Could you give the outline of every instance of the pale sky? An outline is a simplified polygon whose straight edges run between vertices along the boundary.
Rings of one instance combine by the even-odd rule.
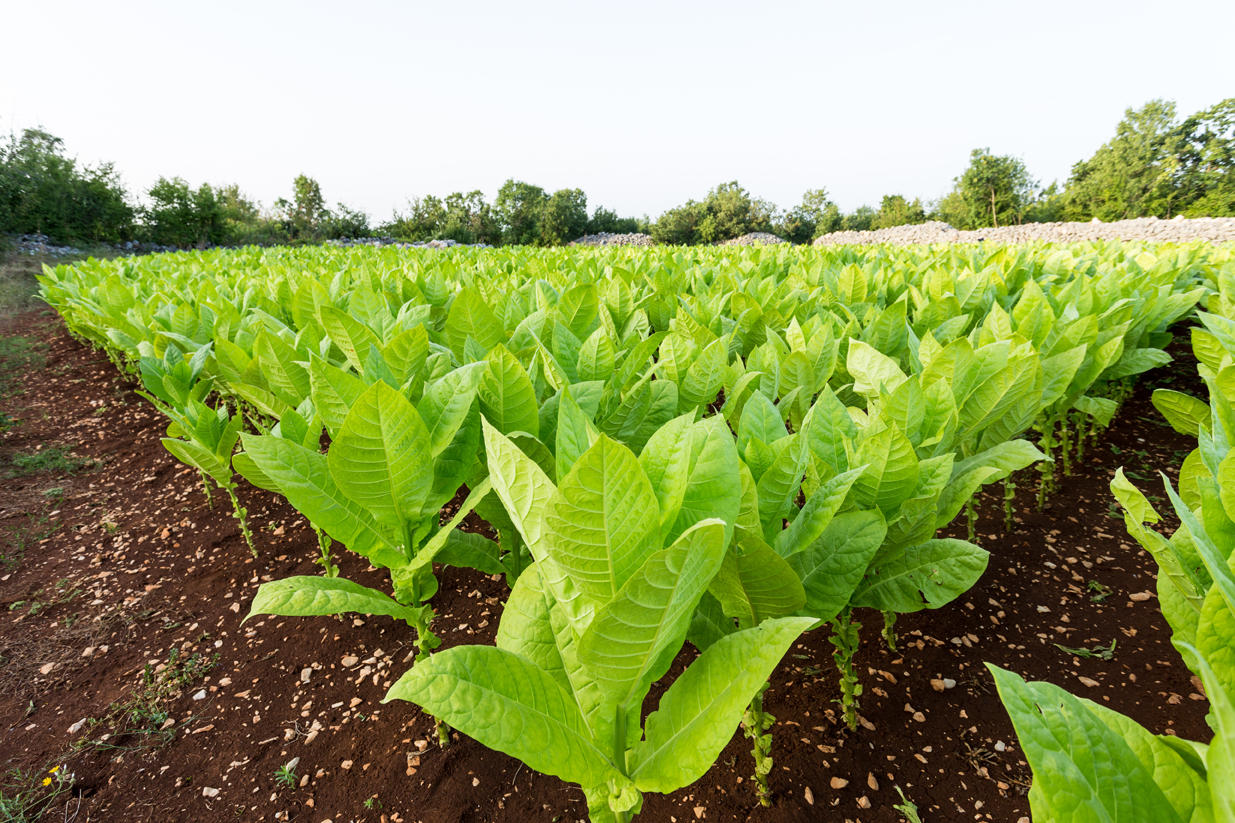
[[[809,188],[824,187],[846,211],[894,192],[931,200],[947,192],[975,146],[1021,157],[1043,184],[1059,178],[1111,136],[1124,110],[1156,97],[1172,98],[1184,115],[1235,95],[1233,0],[970,2],[552,2],[176,2],[9,0],[0,7],[0,133],[42,124],[84,162],[113,161],[130,189],[144,190],[160,175],[184,177],[193,184],[234,182],[265,205],[289,194],[295,174],[315,176],[330,204],[341,201],[381,221],[414,196],[480,188],[489,200],[509,176],[552,189],[582,187],[592,207],[603,204],[625,215],[657,214],[735,178],[754,194],[788,208]]]

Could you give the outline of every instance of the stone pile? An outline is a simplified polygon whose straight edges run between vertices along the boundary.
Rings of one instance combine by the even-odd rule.
[[[603,232],[595,234],[586,235],[575,240],[568,245],[575,246],[624,246],[628,245],[641,246],[648,246],[655,245],[655,241],[649,235],[640,233],[614,233]]]
[[[766,232],[753,232],[718,243],[718,245],[761,245],[784,244],[788,241],[774,234]]]
[[[362,238],[346,238],[327,240],[326,245],[345,247],[367,246],[372,247],[394,246],[398,248],[422,248],[443,249],[457,247],[488,248],[488,244],[466,244],[450,239],[436,239],[424,241],[401,241],[391,237],[366,237]]]
[[[869,231],[841,231],[823,235],[813,241],[815,246],[847,244],[876,244],[913,245],[939,243],[969,243],[982,241],[990,243],[1061,242],[1081,242],[1097,240],[1121,240],[1163,242],[1187,242],[1204,241],[1214,243],[1235,242],[1235,217],[1215,218],[1185,218],[1181,216],[1167,220],[1152,217],[1131,219],[1104,223],[1100,221],[1034,223],[970,230],[958,230],[946,223],[936,221]]]

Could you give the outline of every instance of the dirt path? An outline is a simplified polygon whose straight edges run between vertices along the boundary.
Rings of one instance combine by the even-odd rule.
[[[47,818],[107,821],[225,820],[352,821],[565,821],[585,818],[580,792],[462,737],[445,752],[431,743],[431,723],[408,703],[379,704],[386,687],[403,671],[412,648],[409,633],[385,618],[241,620],[259,581],[315,572],[316,538],[296,513],[267,493],[244,487],[260,556],[252,559],[223,501],[208,509],[197,478],[162,449],[163,423],[105,358],[72,340],[57,317],[27,311],[6,332],[32,342],[19,364],[0,364],[12,383],[0,396],[0,410],[18,422],[0,437],[0,768],[11,773],[2,791],[51,797]],[[1190,444],[1159,423],[1143,387],[1044,514],[1033,511],[1026,479],[1018,525],[1006,536],[994,497],[984,504],[979,541],[993,553],[989,570],[977,587],[948,608],[900,620],[902,657],[882,647],[874,619],[864,629],[862,729],[851,735],[839,723],[829,645],[823,631],[803,638],[776,674],[765,704],[776,717],[772,809],[760,809],[749,789],[749,745],[737,734],[715,767],[695,785],[668,797],[647,797],[644,817],[648,821],[899,821],[897,785],[916,803],[924,820],[1014,821],[1027,814],[1027,769],[982,662],[991,661],[1035,679],[1047,679],[1131,715],[1155,731],[1206,739],[1205,704],[1173,649],[1153,597],[1153,562],[1127,538],[1105,485],[1120,464],[1147,478],[1175,470]],[[506,593],[504,584],[474,572],[446,571],[435,599],[444,643],[491,642]],[[1148,375],[1142,386],[1192,382],[1193,363],[1188,359]],[[1116,642],[1111,660],[1075,657],[1054,646],[1096,649]],[[380,584],[378,576],[344,555],[344,573]],[[288,786],[275,771],[297,758]],[[65,768],[41,786],[55,764]]]

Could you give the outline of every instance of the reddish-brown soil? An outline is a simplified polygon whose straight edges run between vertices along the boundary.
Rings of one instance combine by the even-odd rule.
[[[35,340],[44,362],[21,368],[0,407],[19,423],[0,439],[0,621],[0,770],[25,770],[25,782],[9,776],[5,793],[38,787],[46,769],[61,763],[72,776],[47,808],[47,819],[106,821],[226,820],[349,821],[566,821],[586,818],[580,791],[459,736],[447,750],[436,747],[430,721],[411,704],[379,702],[413,649],[409,630],[385,618],[242,620],[258,582],[317,571],[315,536],[295,512],[267,493],[243,487],[259,554],[252,558],[220,493],[208,508],[197,475],[177,463],[160,445],[164,423],[102,355],[71,340],[58,318],[45,311],[20,314],[6,332]],[[1120,464],[1149,479],[1158,469],[1173,474],[1190,444],[1159,423],[1142,387],[1074,475],[1065,479],[1046,513],[1035,512],[1025,478],[1015,528],[1006,535],[994,493],[985,498],[978,532],[993,558],[979,586],[945,609],[901,618],[901,654],[890,653],[878,639],[878,614],[867,620],[858,665],[863,675],[862,728],[850,734],[839,721],[829,643],[823,630],[802,638],[773,677],[765,706],[776,716],[772,809],[759,808],[751,792],[749,745],[739,732],[711,771],[695,784],[668,797],[647,797],[643,818],[652,821],[900,821],[898,786],[928,820],[1016,821],[1027,814],[1028,770],[982,661],[991,661],[1034,679],[1046,679],[1131,715],[1155,731],[1206,739],[1205,702],[1176,654],[1153,596],[1153,563],[1125,534],[1106,485]],[[436,625],[446,644],[492,641],[506,591],[504,583],[470,571],[444,570]],[[93,465],[13,476],[15,457],[60,445]],[[1182,360],[1146,377],[1141,386],[1194,382],[1185,348],[1176,345]],[[1117,641],[1111,661],[1073,657],[1053,645],[1096,648]],[[378,574],[345,555],[343,574],[380,584]],[[163,690],[141,711],[134,697],[143,693],[144,671]],[[295,788],[277,782],[275,771],[297,757]],[[1110,596],[1096,603],[1090,582],[1109,588]],[[930,682],[946,679],[956,686],[937,691]]]

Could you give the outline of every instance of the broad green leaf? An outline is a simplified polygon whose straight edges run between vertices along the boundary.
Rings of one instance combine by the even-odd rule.
[[[1077,398],[1073,405],[1075,409],[1091,417],[1101,426],[1109,426],[1118,408],[1115,402],[1108,398],[1094,397],[1085,395]]]
[[[800,434],[795,434],[776,442],[776,456],[757,481],[758,511],[766,538],[773,539],[784,527],[784,520],[792,516],[809,462],[810,454]]]
[[[534,436],[539,436],[539,408],[534,387],[526,371],[518,361],[504,346],[498,345],[488,355],[489,370],[482,378],[478,391],[482,413],[498,430],[507,435],[520,430]]]
[[[857,440],[857,431],[852,418],[845,407],[831,390],[825,386],[804,421],[803,432],[814,460],[822,463],[828,475],[840,474],[850,468],[846,444]]]
[[[310,393],[314,407],[332,436],[337,435],[349,410],[365,389],[365,384],[361,379],[319,357],[314,357],[310,359],[309,371],[311,388]]]
[[[697,602],[719,568],[726,549],[724,523],[709,519],[693,527],[668,548],[653,554],[623,586],[614,599],[598,610],[592,624],[580,639],[578,655],[614,704],[627,707],[640,704],[649,685],[665,673],[655,665],[663,658],[665,667],[682,643]]]
[[[576,462],[545,506],[544,535],[549,547],[549,554],[561,568],[594,603],[605,603],[611,599],[654,550],[659,541],[659,507],[646,475],[631,450],[603,435]]]
[[[850,339],[845,368],[854,379],[854,392],[869,398],[877,397],[883,392],[891,393],[907,379],[905,374],[894,360],[868,344],[856,339]]]
[[[470,412],[480,383],[485,373],[485,364],[473,363],[453,370],[425,386],[423,394],[417,406],[417,410],[427,430],[433,456],[437,457],[450,445]]]
[[[640,791],[670,792],[694,782],[710,768],[732,736],[747,705],[800,634],[816,623],[812,618],[790,618],[769,621],[722,638],[706,649],[669,688],[645,723],[645,738],[637,743],[630,755],[631,776]]]
[[[723,564],[708,590],[720,603],[725,615],[738,619],[741,626],[748,626],[758,624],[770,618],[782,617],[796,612],[806,603],[806,595],[799,577],[788,563],[756,535],[740,532],[736,546],[725,555]]]
[[[214,452],[198,443],[191,441],[172,438],[162,438],[162,443],[169,452],[181,462],[204,472],[219,485],[230,483],[232,478],[232,472],[229,462],[221,459]]]
[[[770,445],[788,434],[779,411],[767,397],[760,392],[754,392],[744,405],[738,428],[738,450],[744,452],[747,444],[751,439],[756,439]]]
[[[734,440],[722,418],[714,416],[693,425],[685,480],[676,514],[664,532],[664,541],[672,541],[696,523],[712,517],[725,523],[725,541],[728,545],[741,506],[741,483],[739,475],[739,460]]]
[[[336,540],[375,564],[389,568],[401,565],[407,561],[407,556],[390,542],[390,538],[368,511],[354,502],[339,489],[330,473],[326,456],[284,439],[272,436],[254,436],[246,433],[242,435],[244,451],[266,479],[270,481],[295,509]]]
[[[788,558],[788,562],[801,581],[806,599],[804,611],[811,616],[824,621],[833,619],[850,601],[884,539],[887,529],[882,514],[877,510],[842,513],[836,516],[813,541]]]
[[[1171,357],[1165,351],[1155,348],[1137,348],[1133,349],[1125,349],[1124,353],[1118,362],[1109,368],[1102,376],[1103,380],[1115,380],[1133,376],[1167,364],[1171,361]]]
[[[1187,436],[1196,437],[1199,430],[1208,427],[1210,418],[1210,408],[1205,402],[1180,392],[1167,389],[1155,389],[1151,398],[1154,405],[1176,431]]]
[[[419,662],[390,688],[382,702],[397,699],[410,701],[491,749],[504,752],[540,772],[589,786],[626,781],[595,743],[574,700],[558,681],[523,657],[496,647],[460,646],[433,654]]]
[[[472,568],[486,574],[502,574],[504,570],[499,558],[499,547],[497,543],[481,535],[452,529],[448,534],[440,550],[436,552],[435,561],[442,564],[459,568]]]
[[[404,606],[379,591],[340,577],[306,576],[293,576],[260,585],[245,621],[257,615],[308,616],[332,615],[353,612],[366,615],[382,615],[394,617],[414,626],[418,621],[422,607]]]
[[[912,495],[918,483],[920,466],[912,445],[899,429],[883,424],[875,424],[879,428],[865,433],[858,446],[855,464],[866,464],[866,468],[855,483],[853,489],[853,499],[861,507],[877,506],[890,515],[899,504]]]
[[[822,534],[844,502],[851,488],[863,469],[858,467],[831,478],[810,496],[789,526],[776,535],[773,545],[779,554],[786,557],[804,550]]]
[[[503,608],[495,640],[497,647],[524,657],[543,671],[560,676],[560,682],[569,689],[569,684],[549,614],[551,597],[542,579],[539,565],[533,564],[518,577]]]
[[[599,434],[590,417],[583,411],[575,400],[569,386],[560,393],[555,440],[556,475],[560,478],[565,476],[578,458],[591,446]]]
[[[683,410],[706,406],[715,400],[723,384],[727,362],[727,341],[721,337],[706,346],[689,366],[680,384],[680,408]]]
[[[381,342],[371,329],[345,312],[333,306],[326,305],[319,308],[319,319],[332,340],[343,353],[351,367],[358,372],[362,372],[371,347],[381,348]]]
[[[1136,756],[1121,734],[1089,711],[1081,700],[1048,683],[1028,683],[1012,673],[988,664],[1035,777],[1030,803],[1036,819],[1088,823],[1183,823],[1188,819],[1179,815],[1155,782],[1152,770]]]
[[[1160,517],[1146,497],[1126,477],[1122,467],[1117,470],[1110,484],[1111,491],[1121,505],[1125,509],[1126,515],[1132,517],[1137,524],[1150,523],[1156,523],[1160,521]]]
[[[474,340],[486,354],[505,338],[505,330],[477,289],[473,287],[465,287],[455,295],[448,314],[445,327],[445,337],[451,351],[460,363],[465,362],[465,346],[468,339]]]
[[[332,478],[346,496],[369,511],[380,520],[400,529],[428,513],[423,511],[433,480],[430,443],[428,433],[416,409],[403,395],[382,381],[369,387],[356,401],[331,445],[328,461]]]
[[[931,540],[919,545],[900,549],[876,557],[866,578],[855,593],[853,600],[855,605],[905,613],[941,607],[974,586],[986,568],[989,556],[983,549],[962,540],[946,538]]]
[[[676,520],[686,493],[696,435],[693,423],[693,413],[686,413],[671,420],[662,426],[651,436],[639,455],[639,461],[659,502],[662,537],[662,541],[666,541],[670,530]]]
[[[541,468],[487,421],[482,421],[483,435],[492,486],[517,530],[538,560],[545,558],[547,550],[542,541],[546,504],[557,489]]]
[[[548,502],[558,491],[541,468],[507,438],[482,419],[482,423],[490,480],[494,492],[502,502],[504,509],[538,564],[545,583],[567,616],[575,631],[581,633],[589,620],[593,607],[583,602],[582,593],[575,583],[550,554],[550,542],[545,535],[545,519]]]

